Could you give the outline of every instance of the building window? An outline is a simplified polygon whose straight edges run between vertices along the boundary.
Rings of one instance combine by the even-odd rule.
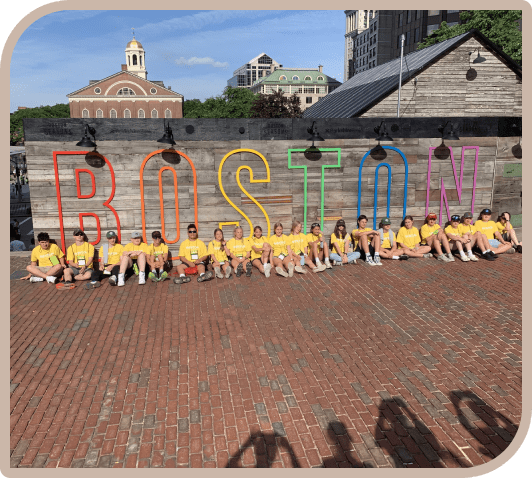
[[[131,96],[135,95],[135,93],[132,89],[128,88],[121,88],[117,93],[117,95],[122,96]]]
[[[428,10],[428,16],[432,16],[441,14],[440,13],[440,10]]]
[[[172,117],[171,112],[169,109],[166,109],[165,112],[165,118],[170,118]]]
[[[411,22],[412,18],[412,11],[408,10],[407,13],[407,22],[406,22],[407,24]]]
[[[449,28],[454,26],[458,25],[459,22],[448,22],[447,25]]]
[[[373,66],[375,67],[376,66],[375,59],[373,62]]]
[[[117,118],[117,113],[115,109],[111,109],[110,114],[110,118]]]
[[[306,97],[306,104],[312,104],[312,97]]]
[[[140,109],[138,112],[138,117],[141,118],[145,118],[145,113],[143,109]]]
[[[401,46],[401,35],[398,35],[397,40],[397,48],[399,49]]]
[[[82,114],[82,118],[89,118],[89,111],[87,109],[83,109]]]
[[[151,117],[154,118],[158,118],[158,113],[156,109],[153,109],[151,112]]]
[[[427,26],[427,35],[428,37],[431,33],[439,28],[439,24],[432,24]]]
[[[314,87],[304,87],[303,92],[308,94],[309,93],[314,93]]]
[[[400,13],[398,16],[398,27],[401,27],[403,24],[403,13]]]
[[[296,75],[295,74],[292,78],[293,81],[298,81],[299,79],[300,78]]]
[[[420,29],[418,26],[415,30],[414,42],[416,43],[420,41]]]
[[[151,88],[150,91],[151,94],[155,94],[157,93],[157,89],[155,88]]]
[[[281,75],[279,78],[279,80],[287,80],[287,77],[285,75]]]
[[[130,110],[126,108],[124,111],[124,118],[131,118],[131,114]]]
[[[460,11],[458,10],[447,10],[447,13],[457,13]]]
[[[320,76],[318,76],[317,79],[317,81],[324,81],[324,77]]]
[[[312,81],[312,78],[310,76],[306,76],[305,79],[305,81]]]
[[[98,87],[97,86],[94,90],[95,93],[97,94],[101,94],[101,89]]]
[[[103,111],[100,109],[98,109],[96,113],[96,117],[99,118],[103,118]]]
[[[135,53],[133,56],[133,64],[134,66],[137,65],[137,56]]]
[[[407,31],[405,35],[406,36],[405,41],[405,45],[409,45],[410,43],[410,33],[412,32],[408,31]]]
[[[422,13],[421,12],[423,11],[419,10],[416,10],[415,17],[416,20],[422,17]]]

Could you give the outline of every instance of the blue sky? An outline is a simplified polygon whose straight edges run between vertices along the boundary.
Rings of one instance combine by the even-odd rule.
[[[136,39],[141,42],[146,52],[147,79],[163,81],[188,99],[196,98],[203,99],[220,94],[234,70],[263,52],[286,67],[315,68],[322,63],[325,73],[343,82],[343,67],[345,16],[342,10],[324,11],[175,11],[121,11],[61,11],[44,16],[24,31],[17,43],[12,55],[10,73],[10,111],[16,110],[18,106],[32,107],[67,102],[66,95],[88,84],[89,80],[99,80],[120,71],[120,65],[125,62],[125,46],[131,39],[134,26]]]

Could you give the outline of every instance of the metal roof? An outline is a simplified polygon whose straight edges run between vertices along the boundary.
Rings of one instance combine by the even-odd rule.
[[[316,104],[305,110],[302,117],[309,118],[347,118],[355,116],[398,88],[400,71],[400,57],[388,62],[357,74],[322,99]],[[433,62],[463,41],[469,36],[476,35],[484,42],[499,52],[504,57],[519,68],[520,67],[475,29],[465,33],[423,49],[412,52],[404,56],[402,80],[403,83],[416,74],[422,69]]]

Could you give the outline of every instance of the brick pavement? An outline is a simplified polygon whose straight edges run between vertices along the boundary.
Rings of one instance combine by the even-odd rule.
[[[494,459],[509,445],[521,421],[521,289],[522,255],[503,255],[495,262],[439,264],[434,260],[387,261],[379,268],[359,264],[292,278],[252,276],[178,286],[170,282],[140,286],[130,279],[122,289],[105,285],[90,292],[81,287],[63,293],[44,283],[11,282],[11,467],[471,467]]]

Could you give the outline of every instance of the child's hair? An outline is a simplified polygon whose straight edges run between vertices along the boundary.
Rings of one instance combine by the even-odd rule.
[[[192,223],[187,226],[187,230],[191,228],[193,228],[197,229],[197,226],[193,223]]]
[[[335,226],[334,232],[335,236],[339,238],[339,239],[343,239],[346,237],[347,233],[345,225],[344,226],[343,234],[339,229],[338,222]]]
[[[294,230],[297,226],[302,224],[302,223],[296,220],[295,219],[292,223],[291,230],[292,235],[294,231]]]
[[[508,212],[503,212],[499,215],[498,220],[499,223],[502,217],[503,218],[506,220],[505,214],[508,214],[508,222],[511,218],[511,214]]]
[[[367,220],[366,221],[368,220],[366,216],[364,215],[360,215],[357,219],[357,227],[359,227],[359,221],[363,219]]]
[[[424,222],[424,224],[428,224],[428,222],[430,214],[426,216]]]
[[[410,220],[413,222],[414,222],[414,220],[412,216],[410,215],[406,215],[408,216],[405,216],[401,223],[401,227],[405,227],[405,220],[409,219]]]
[[[274,224],[273,230],[273,234],[275,234],[276,229],[279,227],[283,228],[282,224],[279,222],[278,222]]]
[[[37,235],[38,242],[45,241],[49,241],[50,239],[49,234],[46,232],[42,232]]]
[[[261,235],[262,235],[262,230],[261,226],[257,226],[259,225],[255,226],[253,231],[254,233],[258,230],[260,230],[261,231]]]
[[[215,228],[213,236],[215,240],[216,238],[216,234],[218,231],[222,233],[222,241],[224,240],[223,231],[223,230],[219,228]]]
[[[234,228],[233,235],[236,239],[236,231],[238,230],[242,230],[243,232],[243,230],[241,226],[237,226]]]

